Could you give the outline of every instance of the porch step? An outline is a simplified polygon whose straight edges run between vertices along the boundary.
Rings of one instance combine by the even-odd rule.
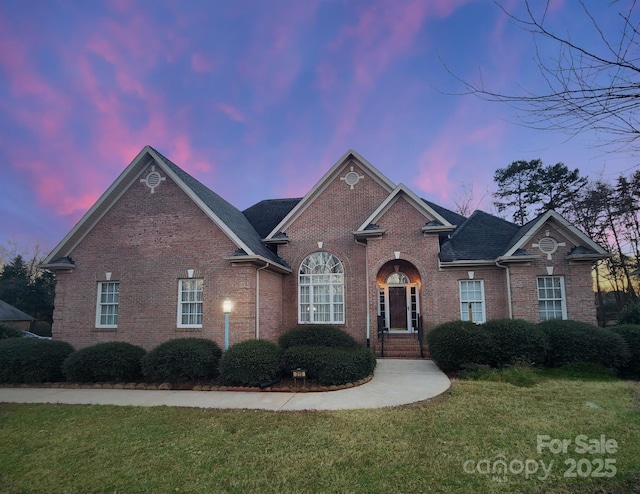
[[[408,358],[413,359],[420,358],[420,345],[416,335],[386,335],[384,342],[384,358]],[[382,342],[379,340],[376,347],[376,357],[382,357]],[[424,357],[429,358],[425,348]]]

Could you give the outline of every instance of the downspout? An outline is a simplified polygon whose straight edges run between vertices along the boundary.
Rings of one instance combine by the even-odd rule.
[[[369,268],[367,248],[367,243],[361,242],[355,239],[355,243],[364,247],[365,247],[365,265],[366,287],[366,308],[367,306],[366,315],[366,330],[367,348],[370,348],[370,328],[371,324],[370,317],[370,296],[369,289],[370,291],[369,282]]]
[[[500,264],[497,260],[495,263],[497,267],[504,268],[506,271],[507,294],[508,303],[509,319],[513,319],[512,298],[510,275],[509,267],[505,265]]]
[[[260,271],[265,269],[269,267],[271,263],[267,262],[265,266],[261,267],[256,270],[256,300],[255,304],[256,308],[256,314],[255,321],[256,319],[255,337],[256,341],[260,339],[260,332],[259,328],[260,318],[260,304],[259,300],[260,290]]]

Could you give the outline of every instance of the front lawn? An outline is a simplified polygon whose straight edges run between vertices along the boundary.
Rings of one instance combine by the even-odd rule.
[[[625,493],[640,490],[640,391],[637,384],[621,381],[587,381],[550,378],[532,387],[517,387],[505,382],[455,381],[451,392],[427,402],[394,409],[327,412],[276,413],[259,411],[228,411],[158,407],[134,407],[0,404],[0,491],[8,493],[118,492],[122,493],[229,492],[500,492]],[[615,452],[579,454],[579,443],[602,440],[611,450],[610,438],[618,444]],[[549,436],[545,441],[570,440],[566,453],[553,454],[547,447],[537,452],[537,435]],[[483,473],[499,459],[509,464],[503,475]],[[541,460],[550,473],[545,481],[542,468],[528,474]],[[609,460],[607,469],[599,470],[600,460]],[[612,477],[593,477],[596,472],[611,473]]]

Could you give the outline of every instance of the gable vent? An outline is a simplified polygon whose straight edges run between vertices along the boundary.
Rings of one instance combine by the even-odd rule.
[[[550,237],[543,237],[538,243],[538,249],[545,254],[552,254],[558,249],[558,244],[554,238]]]

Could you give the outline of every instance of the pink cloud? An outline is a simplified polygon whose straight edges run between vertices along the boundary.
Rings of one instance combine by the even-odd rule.
[[[503,121],[486,119],[474,106],[465,101],[447,121],[440,133],[432,138],[433,144],[422,152],[418,160],[418,176],[411,182],[421,190],[437,196],[442,200],[450,199],[460,191],[460,181],[454,177],[454,172],[458,169],[477,169],[484,165],[483,158],[490,150],[498,148],[504,144],[506,125]],[[472,173],[467,179],[474,178]]]
[[[245,117],[241,111],[234,106],[226,103],[219,103],[215,105],[215,109],[221,112],[225,115],[230,119],[236,122],[245,122]]]

